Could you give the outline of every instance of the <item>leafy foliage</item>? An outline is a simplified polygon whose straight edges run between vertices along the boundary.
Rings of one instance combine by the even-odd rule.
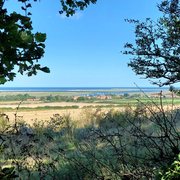
[[[96,0],[60,0],[62,6],[62,10],[58,12],[61,13],[59,14],[65,13],[68,17],[73,15],[75,14],[77,10],[84,10],[88,5],[92,3],[93,4],[94,4],[98,1]]]
[[[180,155],[178,155],[178,157],[167,169],[163,174],[161,172],[160,175],[161,179],[164,180],[173,180],[180,179]]]
[[[135,108],[128,107],[123,111],[111,110],[106,112],[99,109],[85,109],[82,114],[77,120],[78,124],[72,119],[69,114],[63,116],[56,114],[48,121],[35,121],[32,127],[18,120],[16,115],[15,125],[9,124],[5,124],[3,120],[0,136],[0,143],[2,144],[0,156],[2,166],[7,165],[14,167],[15,175],[22,179],[25,177],[31,179],[113,179],[154,179],[159,176],[177,176],[179,171],[179,161],[175,161],[172,165],[174,158],[178,156],[180,149],[180,143],[179,130],[180,122],[179,120],[180,114],[179,110],[165,111],[161,105],[156,105],[152,100],[147,104],[141,103]],[[84,125],[80,126],[80,120]],[[176,169],[177,173],[174,173]]]
[[[1,168],[0,166],[0,176],[2,180],[14,179],[18,177],[16,174],[14,169],[16,168],[12,167],[9,167]]]
[[[19,0],[20,3],[23,3],[22,10],[24,11],[24,15],[20,14],[21,13],[15,12],[9,13],[6,7],[4,9],[5,1],[1,0],[0,3],[0,60],[0,84],[3,84],[8,81],[12,81],[16,75],[16,71],[21,74],[27,73],[27,76],[36,75],[38,70],[48,73],[49,69],[46,67],[41,67],[37,60],[43,57],[44,53],[45,44],[44,43],[46,39],[46,34],[38,32],[33,33],[33,29],[29,9],[32,5],[27,1]]]
[[[22,4],[21,8],[25,14],[23,15],[19,13],[15,12],[9,13],[7,8],[4,7],[6,0],[0,0],[0,60],[0,84],[4,84],[8,81],[12,81],[16,76],[17,72],[21,74],[25,73],[29,76],[36,75],[39,70],[44,72],[49,73],[50,71],[48,67],[42,67],[38,62],[43,56],[44,54],[46,35],[45,33],[38,32],[34,33],[33,30],[31,18],[31,13],[29,10],[32,6],[30,0],[18,0],[18,2]],[[59,13],[64,13],[68,16],[72,16],[78,9],[82,10],[87,7],[91,3],[95,4],[97,0],[85,0],[81,1],[71,0],[61,0],[62,9]],[[31,0],[36,1],[38,0]]]
[[[137,20],[126,20],[130,23],[135,23],[135,33],[136,37],[135,41],[135,45],[128,43],[125,45],[126,51],[124,51],[124,54],[128,54],[134,56],[129,64],[129,65],[135,72],[136,74],[145,76],[145,78],[155,79],[159,79],[159,81],[154,81],[152,82],[161,86],[172,84],[180,81],[180,55],[179,57],[180,51],[180,5],[179,0],[163,0],[161,4],[158,7],[163,14],[164,15],[155,22],[148,18],[145,22],[141,22]]]

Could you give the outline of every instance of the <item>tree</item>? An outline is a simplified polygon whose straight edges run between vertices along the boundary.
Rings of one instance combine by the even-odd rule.
[[[67,17],[74,15],[77,10],[84,10],[87,6],[91,4],[91,3],[94,4],[98,1],[96,0],[77,0],[79,1],[75,0],[60,0],[62,6],[62,10],[58,12],[60,12],[60,14],[65,13]]]
[[[161,11],[164,15],[155,22],[149,18],[144,22],[141,22],[137,20],[126,20],[130,23],[135,23],[135,46],[131,43],[126,43],[125,48],[124,54],[132,55],[133,57],[128,65],[130,66],[137,75],[142,75],[146,78],[150,78],[153,84],[157,84],[160,86],[169,85],[180,81],[180,7],[179,0],[163,0],[158,6],[159,11]],[[158,81],[156,80],[153,79],[158,79]]]
[[[127,43],[125,46],[126,50],[124,54],[134,55],[132,59],[128,65],[134,70],[136,74],[145,76],[145,78],[156,79],[160,80],[152,82],[161,86],[172,84],[180,81],[180,59],[179,55],[180,49],[180,13],[179,0],[163,0],[161,4],[157,7],[164,15],[155,22],[149,18],[144,22],[133,20],[126,20],[129,22],[135,24],[136,44]],[[41,66],[38,62],[43,56],[45,47],[46,34],[38,32],[33,34],[32,30],[33,30],[31,19],[31,14],[29,10],[31,7],[31,2],[36,0],[18,0],[18,2],[23,4],[21,8],[24,12],[24,15],[16,12],[10,13],[8,14],[7,8],[3,8],[6,0],[0,0],[0,74],[0,84],[13,80],[17,73],[17,72],[21,74],[27,73],[27,76],[36,75],[38,70],[46,72],[50,72],[49,68]],[[76,11],[85,9],[89,4],[95,4],[98,0],[59,0],[62,8],[58,13],[65,13],[67,17],[74,15]]]
[[[41,67],[38,61],[41,57],[43,57],[45,45],[44,43],[46,39],[46,34],[37,32],[36,34],[32,32],[33,28],[30,16],[32,14],[28,10],[32,5],[24,0],[19,0],[19,2],[23,3],[22,10],[24,11],[24,15],[14,12],[8,14],[7,8],[4,8],[5,0],[0,0],[0,84],[4,84],[5,82],[13,80],[16,75],[16,71],[21,74],[27,73],[28,76],[30,76],[37,73],[38,69],[45,72],[49,72],[49,69],[46,67]]]
[[[45,50],[45,46],[46,34],[38,32],[34,33],[32,25],[30,8],[32,7],[31,2],[36,0],[18,0],[19,3],[21,3],[21,8],[25,14],[21,14],[17,12],[8,13],[8,9],[4,7],[6,0],[0,0],[0,84],[4,84],[8,81],[12,81],[16,76],[17,72],[23,75],[25,73],[29,76],[36,75],[39,70],[44,72],[49,73],[50,71],[48,67],[43,67],[37,62],[43,57]],[[91,3],[96,3],[96,0],[86,0],[82,1],[70,0],[60,0],[62,7],[60,13],[64,13],[68,16],[72,16],[78,10],[82,10],[87,7]]]

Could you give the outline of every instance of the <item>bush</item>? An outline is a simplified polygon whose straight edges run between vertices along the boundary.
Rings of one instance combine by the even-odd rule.
[[[180,179],[180,154],[179,154],[177,159],[165,170],[161,172],[159,172],[159,176],[157,176],[163,180],[176,180]]]
[[[146,104],[140,102],[136,108],[127,107],[124,111],[113,110],[105,111],[98,109],[94,110],[90,109],[84,109],[83,114],[79,117],[86,126],[79,125],[74,123],[69,114],[63,115],[56,114],[48,121],[35,122],[32,128],[26,124],[15,121],[15,125],[11,126],[7,123],[3,123],[1,137],[1,161],[3,165],[7,165],[14,168],[11,174],[15,174],[22,179],[26,177],[30,179],[153,179],[158,177],[166,179],[171,178],[179,178],[179,160],[173,161],[180,151],[179,116],[180,114],[178,110],[164,110],[161,102],[159,106],[153,102]]]

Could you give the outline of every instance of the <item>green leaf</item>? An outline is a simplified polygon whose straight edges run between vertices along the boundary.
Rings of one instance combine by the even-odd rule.
[[[4,84],[4,83],[8,81],[4,78],[6,77],[0,77],[0,84]]]
[[[46,33],[41,33],[37,32],[35,35],[35,38],[37,42],[45,42],[46,38]]]
[[[20,36],[23,41],[28,42],[32,42],[32,36],[30,35],[25,31],[24,31],[20,33]]]
[[[42,71],[46,73],[50,73],[50,69],[48,67],[44,67],[40,69]]]

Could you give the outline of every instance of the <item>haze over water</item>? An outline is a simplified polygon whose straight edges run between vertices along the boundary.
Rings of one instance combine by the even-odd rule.
[[[121,95],[127,93],[150,93],[150,92],[154,93],[162,91],[166,91],[168,90],[167,86],[166,88],[152,87],[0,87],[0,92],[26,92],[24,93],[33,92],[82,92],[82,95],[90,95],[94,96],[95,95]]]

